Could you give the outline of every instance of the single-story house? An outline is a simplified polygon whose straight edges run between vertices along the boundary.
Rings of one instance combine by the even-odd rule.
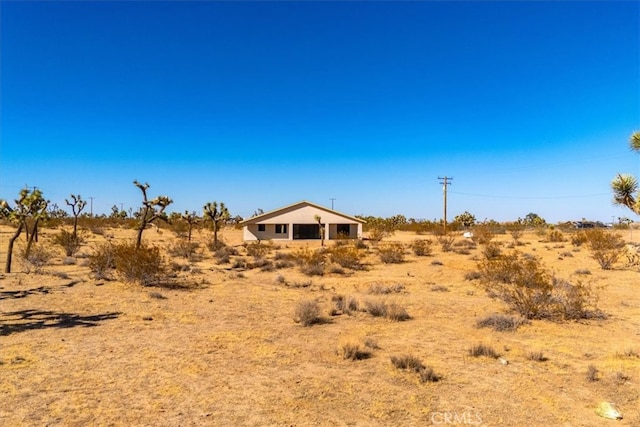
[[[353,239],[362,237],[362,226],[365,221],[307,201],[300,202],[258,215],[240,222],[243,227],[243,237],[244,241],[267,240],[287,240],[310,239],[321,239],[321,224],[324,231],[324,240],[343,238],[349,238]]]

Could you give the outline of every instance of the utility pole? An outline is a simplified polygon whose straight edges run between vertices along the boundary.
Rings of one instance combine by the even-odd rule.
[[[90,201],[90,216],[93,217],[93,203],[94,197],[89,197]]]
[[[331,208],[333,211],[334,207],[334,202],[336,199],[334,198],[330,198],[331,202]]]
[[[438,177],[438,178],[443,186],[444,216],[444,233],[446,236],[447,230],[447,189],[448,185],[451,185],[451,181],[454,179],[451,177],[443,176],[445,177]]]

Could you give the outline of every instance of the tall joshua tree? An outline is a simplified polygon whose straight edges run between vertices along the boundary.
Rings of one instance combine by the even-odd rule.
[[[86,201],[82,199],[80,195],[75,195],[71,194],[72,203],[68,199],[64,199],[66,204],[71,207],[74,218],[73,227],[73,231],[72,238],[77,241],[77,230],[78,218],[83,209],[86,207]]]
[[[135,180],[134,180],[133,184],[140,189],[143,195],[143,205],[141,209],[141,214],[139,215],[140,223],[137,236],[136,249],[139,249],[141,245],[143,232],[146,226],[159,219],[166,222],[169,221],[165,212],[166,207],[173,203],[172,199],[166,196],[159,196],[151,200],[148,200],[147,193],[147,189],[150,187],[148,183],[142,184]]]
[[[197,224],[199,222],[199,218],[197,216],[195,211],[190,212],[187,210],[185,210],[184,214],[181,215],[181,217],[188,225],[188,239],[189,243],[191,241],[192,233],[193,226]]]
[[[34,188],[31,192],[26,188],[19,192],[19,197],[15,202],[15,206],[11,207],[5,200],[0,200],[0,216],[17,225],[17,229],[13,236],[9,239],[5,269],[5,273],[11,273],[12,254],[14,243],[23,231],[26,230],[29,236],[25,256],[28,257],[34,238],[37,234],[37,230],[38,224],[41,219],[46,217],[47,211],[48,201],[43,198],[42,193],[39,189]],[[32,227],[30,233],[28,220],[33,220]]]
[[[216,249],[218,246],[218,241],[217,234],[219,229],[224,223],[230,219],[230,213],[222,201],[219,205],[216,201],[206,203],[203,208],[203,212],[205,219],[210,219],[213,224],[214,240],[213,244]]]
[[[635,213],[640,215],[640,194],[638,180],[633,176],[629,174],[619,174],[614,179],[611,184],[614,195],[614,203],[628,208]],[[636,131],[631,136],[629,140],[629,144],[632,151],[640,153],[640,131]]]

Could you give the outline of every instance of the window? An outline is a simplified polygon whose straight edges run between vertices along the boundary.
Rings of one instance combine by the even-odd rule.
[[[350,235],[350,225],[348,224],[337,224],[337,234],[340,236],[349,237]]]
[[[278,234],[287,234],[287,224],[276,224],[275,227],[275,233]]]
[[[266,231],[266,225],[264,224],[258,224],[258,230],[259,232],[263,232]]]

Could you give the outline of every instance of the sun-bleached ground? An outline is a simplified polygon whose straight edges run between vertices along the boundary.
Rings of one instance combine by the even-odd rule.
[[[609,316],[605,319],[564,322],[534,321],[512,333],[476,328],[478,318],[507,311],[504,303],[489,298],[475,281],[465,280],[465,274],[474,271],[482,250],[480,246],[466,254],[443,252],[437,244],[431,257],[415,257],[409,249],[403,264],[381,264],[374,246],[369,244],[366,270],[308,278],[295,267],[270,271],[233,269],[230,264],[217,264],[208,249],[202,247],[202,258],[178,278],[193,285],[190,290],[154,288],[92,278],[85,257],[99,241],[134,238],[134,230],[108,229],[104,235],[91,235],[73,265],[60,252],[40,274],[25,274],[16,255],[13,273],[0,275],[0,426],[82,426],[93,425],[138,426],[253,425],[257,426],[364,425],[604,426],[640,426],[640,273],[619,263],[614,270],[602,271],[584,247],[575,248],[569,243],[545,243],[537,233],[526,233],[518,250],[536,255],[559,277],[590,282],[599,289],[599,307]],[[332,297],[338,294],[364,300],[395,302],[405,308],[412,319],[396,323],[361,312],[331,316]],[[442,377],[438,383],[420,383],[418,375],[394,369],[389,357],[404,354],[415,355]],[[297,302],[314,299],[322,306],[325,321],[306,328],[292,320]],[[335,352],[343,342],[363,343],[367,340],[378,344],[367,359],[352,361],[343,359]],[[508,363],[468,356],[469,347],[481,343],[492,346]],[[615,402],[625,417],[619,421],[605,420],[594,413],[601,401]],[[165,247],[177,239],[171,231],[147,230],[143,239]],[[387,295],[370,295],[367,290],[372,283],[404,285],[404,291]],[[278,252],[290,252],[301,246],[320,247],[320,241],[278,243]],[[384,240],[407,244],[415,238],[433,238],[400,231]],[[237,245],[242,256],[241,231],[229,229],[222,232],[227,243]],[[0,227],[0,259],[4,262],[11,227]],[[542,351],[547,361],[533,361],[526,356],[533,351]],[[43,229],[40,238],[44,245],[58,230]],[[586,379],[590,364],[599,371],[597,382]],[[208,232],[195,233],[194,238],[201,243],[210,238]],[[506,247],[511,240],[507,234],[496,237]],[[592,274],[576,276],[578,269],[589,270]]]

